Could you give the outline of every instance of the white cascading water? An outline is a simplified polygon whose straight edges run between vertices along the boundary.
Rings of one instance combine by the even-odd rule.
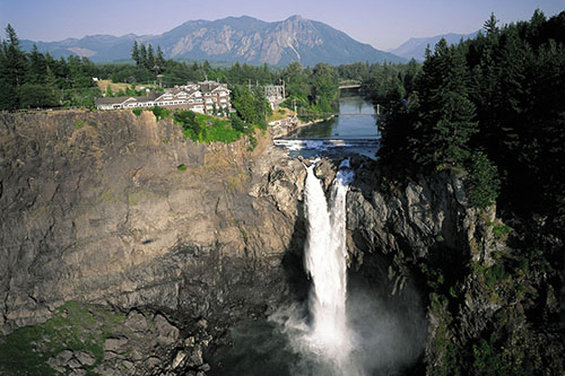
[[[310,297],[311,329],[307,336],[306,340],[314,350],[332,364],[337,374],[349,375],[362,373],[352,369],[349,357],[353,347],[350,332],[347,326],[346,309],[347,280],[346,269],[346,196],[349,184],[353,177],[353,171],[349,169],[349,161],[345,160],[341,165],[332,186],[331,197],[331,206],[329,211],[325,194],[320,181],[314,174],[314,165],[307,168],[308,172],[305,188],[305,199],[308,234],[305,251],[305,266],[312,279],[313,284]]]

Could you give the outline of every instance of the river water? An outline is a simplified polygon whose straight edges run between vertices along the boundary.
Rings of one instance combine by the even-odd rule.
[[[339,115],[328,120],[300,128],[295,132],[282,139],[275,140],[275,144],[289,150],[290,157],[298,157],[311,158],[322,155],[335,155],[343,157],[355,154],[361,154],[374,159],[379,146],[380,134],[377,127],[378,117],[372,104],[357,93],[344,91],[341,96],[339,102]]]
[[[339,103],[339,113],[340,115],[329,120],[299,129],[295,134],[289,136],[289,138],[320,138],[361,139],[376,139],[379,135],[377,128],[377,116],[374,108],[372,104],[359,95],[344,92],[340,98]]]

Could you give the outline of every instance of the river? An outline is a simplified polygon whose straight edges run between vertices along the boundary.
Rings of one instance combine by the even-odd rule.
[[[339,101],[339,115],[328,120],[301,128],[284,138],[274,140],[275,145],[287,148],[291,157],[298,157],[311,158],[322,155],[337,155],[341,157],[358,154],[374,159],[379,146],[380,135],[377,125],[378,117],[372,104],[361,96],[357,92],[343,91]]]
[[[375,139],[379,137],[379,133],[377,127],[377,116],[373,105],[362,97],[347,91],[342,91],[339,103],[339,116],[326,121],[302,128],[288,137],[293,139],[314,138],[329,138],[352,139]]]

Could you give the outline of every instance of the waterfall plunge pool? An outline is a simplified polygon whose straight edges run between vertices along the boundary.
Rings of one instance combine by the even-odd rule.
[[[348,162],[342,162],[328,198],[314,172],[314,165],[307,167],[308,173],[305,185],[305,223],[307,236],[303,251],[303,265],[297,266],[304,271],[302,283],[310,290],[309,298],[280,308],[266,319],[259,319],[242,322],[230,330],[231,345],[222,347],[208,357],[213,370],[208,374],[213,375],[336,376],[407,375],[417,374],[410,368],[421,354],[426,337],[426,321],[416,291],[407,288],[393,297],[385,286],[387,276],[383,273],[376,279],[346,269],[346,195],[353,173],[349,168]],[[387,266],[380,266],[374,269],[386,270]]]

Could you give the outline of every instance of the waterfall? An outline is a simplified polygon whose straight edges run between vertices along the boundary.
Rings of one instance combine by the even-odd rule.
[[[349,184],[353,177],[353,171],[349,169],[349,160],[344,160],[341,165],[332,186],[329,209],[321,182],[314,174],[314,164],[307,168],[308,172],[305,188],[305,200],[308,235],[305,248],[305,263],[306,269],[312,279],[312,287],[309,304],[311,317],[310,331],[307,335],[306,339],[313,351],[322,356],[327,362],[332,364],[335,372],[341,375],[361,374],[352,367],[350,356],[353,346],[350,332],[347,325],[346,308],[347,282],[346,267],[346,196]]]

